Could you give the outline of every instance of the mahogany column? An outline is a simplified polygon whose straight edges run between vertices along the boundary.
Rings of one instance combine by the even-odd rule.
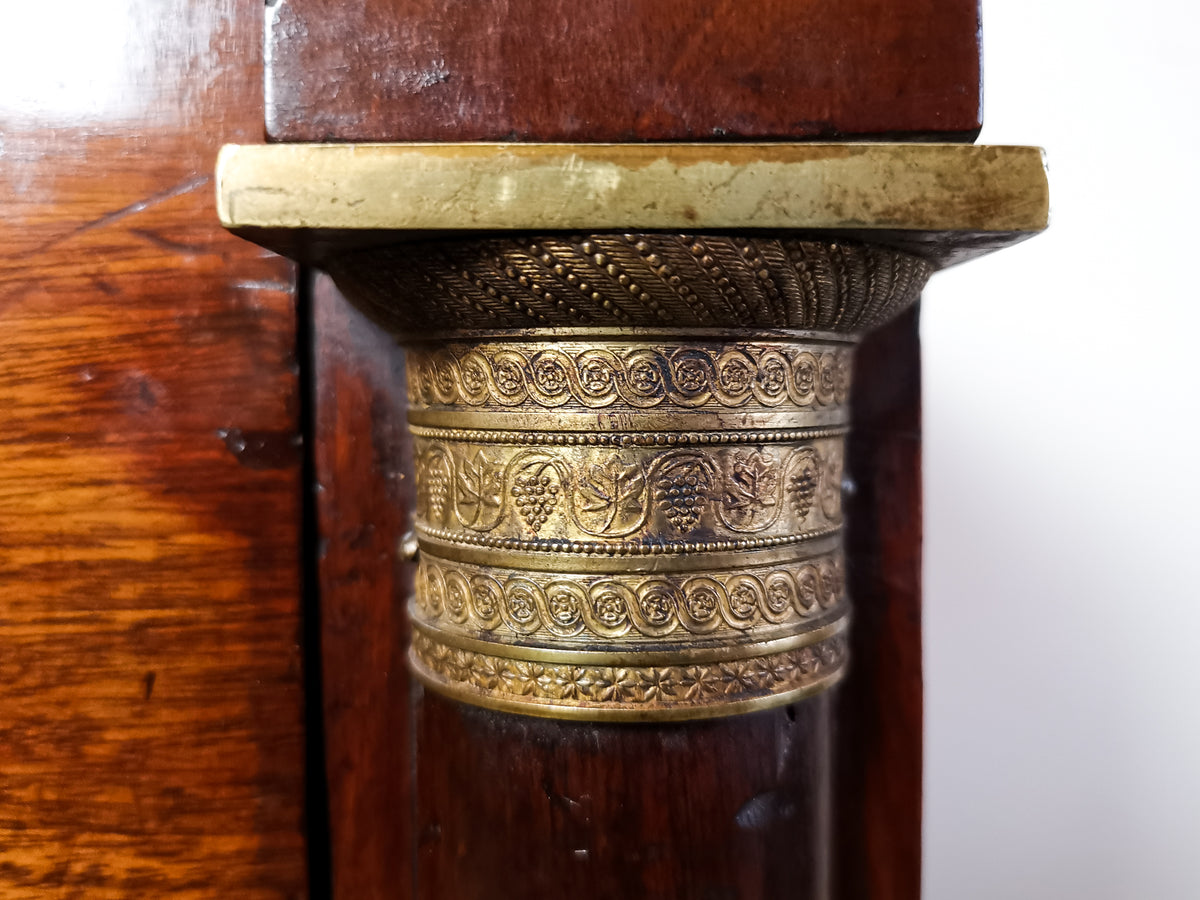
[[[400,363],[321,278],[315,291],[316,409],[326,726],[335,892],[339,897],[393,896],[411,886],[423,897],[495,889],[494,877],[563,878],[589,873],[597,897],[624,879],[650,879],[659,896],[782,896],[824,876],[794,852],[799,822],[819,812],[805,763],[825,752],[824,700],[712,725],[644,727],[568,726],[476,712],[418,693],[410,714],[403,711],[407,680],[397,649],[407,577],[390,554],[409,524],[378,500],[405,496],[404,476],[395,442],[404,416],[388,374]],[[370,2],[350,8],[323,0],[293,0],[268,9],[268,130],[275,140],[718,140],[853,137],[971,139],[980,123],[978,9],[973,0],[915,0],[832,4],[622,3],[584,8],[566,2],[529,6]],[[841,735],[854,734],[866,750],[845,768],[834,805],[846,818],[840,831],[846,896],[915,897],[919,889],[920,775],[919,506],[890,499],[919,497],[920,456],[915,315],[875,340],[896,355],[899,380],[863,353],[858,378],[882,399],[864,405],[851,451],[850,547],[868,563],[853,588],[861,626],[853,640],[876,661],[853,669],[840,699]],[[650,791],[655,772],[691,768],[707,760],[708,784],[678,793]],[[494,759],[475,759],[489,739],[514,766],[508,791],[498,791]],[[587,820],[614,835],[608,847],[571,846]],[[632,862],[599,878],[597,861],[621,852]],[[530,823],[523,833],[500,825],[511,815]],[[350,433],[370,419],[370,436]]]

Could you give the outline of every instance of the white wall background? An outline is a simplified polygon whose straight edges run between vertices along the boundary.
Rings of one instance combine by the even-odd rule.
[[[986,123],[981,142],[1040,144],[1048,149],[1053,221],[1047,234],[996,256],[935,276],[924,305],[926,536],[926,900],[1200,898],[1200,424],[1200,261],[1193,223],[1200,214],[1200,4],[1178,0],[984,0]]]

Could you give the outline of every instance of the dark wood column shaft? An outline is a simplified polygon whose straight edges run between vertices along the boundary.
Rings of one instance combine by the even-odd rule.
[[[406,495],[401,388],[388,380],[401,366],[401,354],[341,301],[323,278],[316,291],[316,426],[324,679],[334,889],[338,898],[414,896],[741,897],[826,896],[916,898],[920,882],[919,387],[915,312],[888,326],[859,357],[855,423],[861,430],[848,447],[857,493],[848,500],[850,593],[856,604],[851,675],[838,692],[774,711],[708,723],[648,726],[567,724],[475,710],[411,689],[401,660],[408,629],[401,612],[412,574],[390,554],[411,524],[394,504]],[[349,11],[325,0],[292,0],[269,13],[269,135],[282,141],[527,140],[712,140],[870,135],[902,139],[968,139],[979,127],[978,6],[971,0],[914,0],[885,4],[858,2],[820,9],[780,1],[757,5],[627,2],[580,12],[571,4],[550,3],[532,14],[469,4],[367,2]],[[838,871],[821,862],[836,832]],[[841,773],[835,782],[817,774],[833,760]]]
[[[728,719],[680,725],[584,725],[546,721],[475,709],[427,693],[417,705],[415,897],[430,898],[536,898],[561,895],[588,900],[619,897],[706,898],[828,897],[833,703],[827,694],[781,709]]]
[[[866,338],[858,353],[855,372],[856,393],[846,460],[855,491],[847,498],[847,553],[849,589],[855,603],[855,620],[851,635],[852,667],[837,699],[836,831],[837,851],[837,896],[846,900],[902,900],[920,895],[923,719],[921,603],[922,474],[919,309],[914,308]]]

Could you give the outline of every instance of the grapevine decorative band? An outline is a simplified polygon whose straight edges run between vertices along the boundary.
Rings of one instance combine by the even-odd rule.
[[[416,439],[415,450],[418,481],[417,522],[423,527],[523,537],[565,533],[564,527],[592,539],[679,539],[703,530],[709,540],[754,534],[784,534],[819,529],[841,521],[842,439],[835,437],[757,447],[731,446],[718,449],[598,448],[588,445],[565,448],[535,449]]]

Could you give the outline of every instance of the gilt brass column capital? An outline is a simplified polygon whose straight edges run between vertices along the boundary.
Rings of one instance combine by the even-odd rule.
[[[426,686],[467,702],[526,714],[604,720],[691,719],[730,714],[793,701],[835,683],[845,671],[849,606],[841,545],[843,460],[854,346],[863,333],[911,305],[936,268],[1029,236],[1046,225],[1044,170],[1038,150],[936,145],[433,145],[228,148],[222,153],[219,190],[223,221],[237,232],[325,267],[348,298],[404,343],[417,481],[415,532],[420,545],[410,663]]]

